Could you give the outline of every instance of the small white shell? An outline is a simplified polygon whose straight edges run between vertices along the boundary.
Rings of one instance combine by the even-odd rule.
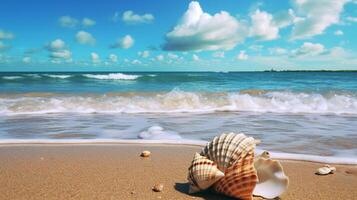
[[[254,162],[254,166],[257,171],[258,177],[258,182],[253,192],[254,195],[259,196],[270,199],[273,199],[281,195],[287,188],[289,183],[289,179],[284,173],[282,165],[278,161],[267,158],[269,154],[267,152],[263,152],[263,154]]]
[[[329,167],[325,166],[325,167],[318,168],[316,174],[319,175],[326,175],[332,173],[333,173],[333,169],[332,169]]]

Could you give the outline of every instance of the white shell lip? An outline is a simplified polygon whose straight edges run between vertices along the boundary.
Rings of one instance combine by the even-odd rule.
[[[279,196],[285,192],[288,187],[289,183],[289,179],[285,174],[282,166],[279,161],[273,160],[269,158],[264,158],[266,157],[262,156],[256,160],[254,164],[257,171],[258,177],[258,182],[252,194],[256,196],[261,196],[268,199],[273,199]]]

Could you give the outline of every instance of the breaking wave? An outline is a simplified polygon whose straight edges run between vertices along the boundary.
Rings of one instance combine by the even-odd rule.
[[[187,92],[179,90],[173,90],[166,93],[117,93],[95,94],[86,94],[80,95],[76,94],[38,93],[8,94],[0,94],[0,114],[14,114],[59,113],[67,112],[84,113],[150,113],[205,112],[261,112],[284,113],[309,113],[332,114],[348,114],[357,115],[357,99],[356,95],[348,94],[329,94],[307,93],[301,93],[282,91],[269,91],[247,92],[247,91],[227,93],[217,93],[209,92],[205,93],[193,92]]]
[[[50,74],[46,74],[44,75],[51,78],[55,78],[64,79],[72,77],[72,75],[62,75]]]
[[[110,73],[108,74],[85,74],[82,76],[89,78],[105,80],[134,80],[142,76],[138,75],[131,75],[120,73]]]

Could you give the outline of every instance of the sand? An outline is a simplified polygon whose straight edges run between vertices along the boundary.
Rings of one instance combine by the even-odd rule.
[[[11,199],[44,199],[48,200],[53,199],[176,199],[231,199],[212,192],[206,192],[195,195],[187,194],[188,188],[186,177],[188,167],[194,152],[199,151],[201,147],[176,145],[133,144],[59,145],[50,144],[46,145],[0,145],[0,200]],[[290,185],[288,191],[279,198],[288,200],[307,199],[314,200],[329,199],[333,200],[342,199],[347,200],[357,199],[357,165],[335,165],[338,171],[334,174],[325,176],[318,176],[314,174],[317,168],[324,164],[310,162],[282,160],[283,167],[290,178]],[[152,186],[158,183],[164,184],[164,190],[160,192],[152,192]],[[152,152],[152,156],[144,159],[139,156],[142,150],[148,150]]]

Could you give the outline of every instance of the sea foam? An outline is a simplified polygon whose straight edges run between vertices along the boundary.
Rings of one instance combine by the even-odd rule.
[[[110,73],[108,74],[85,74],[82,76],[89,78],[104,80],[134,80],[142,76],[138,75],[131,75],[120,73]]]
[[[316,93],[295,93],[283,91],[277,91],[255,94],[251,94],[235,92],[227,93],[210,93],[190,92],[174,90],[166,93],[127,93],[89,94],[85,95],[75,94],[61,94],[49,96],[33,95],[29,96],[19,94],[15,95],[7,94],[0,95],[0,114],[9,114],[64,113],[68,112],[77,113],[179,113],[188,112],[192,113],[215,112],[234,112],[281,113],[302,114],[307,113],[330,114],[342,114],[357,115],[357,97],[347,94],[336,94],[324,95]]]

